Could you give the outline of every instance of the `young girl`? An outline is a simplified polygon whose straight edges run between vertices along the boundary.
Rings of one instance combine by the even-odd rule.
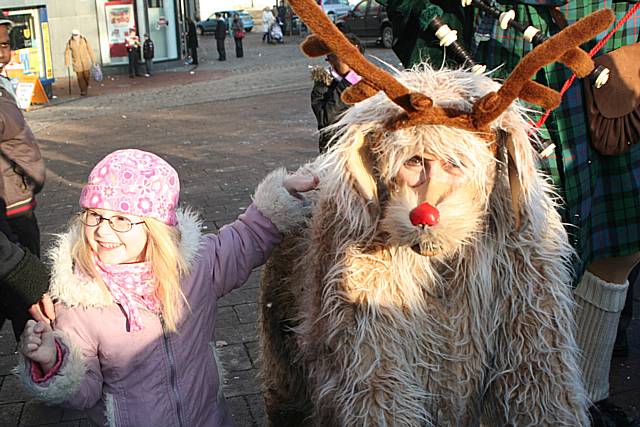
[[[303,220],[304,203],[297,191],[306,191],[317,186],[317,178],[299,175],[287,176],[284,170],[273,171],[257,188],[252,204],[235,222],[222,228],[217,235],[201,235],[198,218],[189,211],[178,210],[179,182],[176,171],[166,162],[152,153],[129,149],[112,152],[95,166],[79,199],[83,212],[71,222],[69,231],[61,236],[51,255],[53,267],[50,295],[55,298],[57,315],[53,330],[47,323],[30,321],[23,333],[19,349],[25,357],[19,371],[28,389],[41,400],[87,411],[90,418],[99,425],[122,426],[233,426],[233,420],[221,393],[218,369],[210,343],[214,338],[217,299],[244,283],[254,267],[262,264],[288,227],[293,227]]]

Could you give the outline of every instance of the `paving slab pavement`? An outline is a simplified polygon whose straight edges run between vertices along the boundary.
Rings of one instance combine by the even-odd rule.
[[[246,52],[255,51],[246,65],[235,59],[231,50],[226,54],[230,58],[224,65],[211,61],[212,39],[201,39],[203,63],[195,72],[207,74],[207,78],[185,81],[191,74],[189,69],[173,69],[162,72],[150,79],[133,79],[135,84],[123,89],[120,78],[113,80],[114,84],[86,98],[63,97],[55,106],[30,111],[26,116],[39,139],[48,168],[48,182],[39,199],[38,215],[43,235],[44,247],[48,246],[54,234],[60,232],[72,214],[78,211],[77,201],[81,187],[92,166],[107,153],[124,147],[137,147],[155,152],[167,159],[180,173],[183,189],[181,202],[198,208],[205,220],[206,231],[214,232],[232,220],[249,205],[251,193],[261,178],[272,169],[282,166],[293,168],[312,159],[316,154],[315,121],[309,107],[310,82],[307,65],[315,62],[301,56],[294,43],[277,46],[263,45],[257,40],[248,40]],[[219,301],[217,348],[224,371],[224,389],[238,426],[263,426],[265,421],[264,406],[256,381],[257,365],[257,340],[256,335],[258,270],[245,285]],[[88,421],[79,412],[46,407],[30,399],[10,374],[10,368],[16,364],[15,343],[8,323],[0,330],[0,426],[88,426]],[[631,357],[625,360],[615,360],[612,378],[613,400],[638,415],[640,396],[640,302],[636,298],[636,316],[631,327]],[[393,55],[388,51],[373,48],[369,51],[393,63]]]

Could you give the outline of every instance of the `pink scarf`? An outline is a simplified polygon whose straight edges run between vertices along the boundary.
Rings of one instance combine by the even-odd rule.
[[[120,304],[125,313],[130,326],[130,331],[138,331],[142,329],[142,323],[139,311],[141,309],[146,309],[152,312],[156,313],[160,311],[160,302],[156,294],[157,285],[150,262],[143,262],[131,264],[104,264],[94,255],[95,263],[98,271],[108,288],[115,301]]]

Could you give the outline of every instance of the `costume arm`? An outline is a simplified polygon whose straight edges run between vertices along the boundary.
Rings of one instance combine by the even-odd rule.
[[[253,269],[264,263],[274,247],[281,241],[283,234],[293,230],[301,225],[309,209],[302,200],[291,195],[282,184],[287,174],[286,170],[280,169],[271,173],[259,184],[254,195],[254,200],[245,213],[232,223],[222,227],[217,235],[207,235],[207,251],[212,257],[212,273],[214,286],[218,298],[244,283]]]
[[[77,313],[77,309],[68,309],[56,303],[55,339],[61,350],[61,360],[52,372],[44,372],[44,378],[38,378],[39,367],[34,367],[32,362],[25,357],[21,357],[20,364],[14,371],[21,379],[26,389],[37,399],[49,404],[61,404],[66,407],[82,410],[91,408],[96,405],[101,398],[103,381],[98,354],[98,346],[96,340],[84,326],[83,320]]]

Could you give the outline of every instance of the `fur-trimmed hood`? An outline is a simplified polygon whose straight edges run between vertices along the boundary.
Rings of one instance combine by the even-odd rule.
[[[104,291],[100,285],[92,280],[86,280],[74,274],[74,265],[71,255],[71,249],[74,243],[79,237],[79,226],[72,226],[67,232],[57,235],[54,245],[47,253],[47,258],[52,266],[52,274],[49,292],[51,297],[70,307],[101,308],[113,305],[114,301],[109,293]],[[202,233],[201,229],[202,221],[197,213],[188,208],[178,210],[178,228],[181,233],[181,239],[180,250],[190,271],[196,261]]]

